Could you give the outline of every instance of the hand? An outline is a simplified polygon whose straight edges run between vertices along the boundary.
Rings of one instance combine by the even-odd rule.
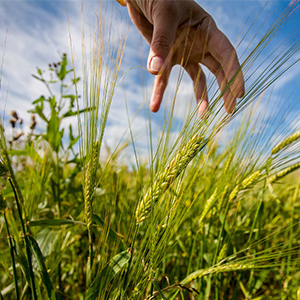
[[[157,112],[161,104],[164,92],[167,86],[170,73],[173,66],[179,64],[183,66],[190,76],[193,82],[196,99],[199,104],[198,113],[203,116],[208,110],[208,99],[205,75],[201,68],[200,64],[205,65],[216,77],[220,90],[224,93],[223,98],[226,111],[229,113],[233,112],[236,104],[236,99],[241,97],[245,94],[244,83],[244,78],[240,69],[240,65],[234,48],[228,39],[217,27],[212,17],[195,2],[191,0],[177,1],[179,0],[126,0],[127,7],[131,20],[149,44],[150,48],[147,65],[148,71],[156,76],[152,96],[150,102],[150,108],[153,112]],[[226,86],[230,81],[230,87]]]

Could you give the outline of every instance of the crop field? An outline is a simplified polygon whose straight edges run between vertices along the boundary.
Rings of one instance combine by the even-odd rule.
[[[153,137],[150,116],[147,130],[148,152],[142,158],[137,151],[138,138],[133,133],[127,141],[122,140],[112,150],[105,142],[105,132],[115,91],[121,86],[120,69],[126,42],[126,35],[120,35],[116,41],[103,39],[101,33],[105,25],[100,18],[95,30],[89,66],[83,64],[82,78],[78,78],[73,56],[63,54],[59,62],[47,64],[39,67],[34,75],[37,85],[44,85],[48,92],[32,102],[30,129],[24,130],[19,110],[10,112],[9,120],[1,116],[0,141],[0,299],[110,299],[227,300],[300,299],[300,130],[299,115],[293,116],[293,106],[283,106],[284,112],[275,119],[270,118],[267,111],[260,111],[259,103],[269,89],[298,62],[300,53],[299,28],[270,54],[263,70],[251,70],[256,60],[300,4],[293,0],[264,37],[253,46],[249,54],[241,62],[247,85],[245,96],[238,100],[235,111],[231,114],[224,112],[221,92],[211,92],[210,113],[208,118],[198,118],[196,108],[189,110],[177,136],[173,134],[178,125],[174,116],[174,105],[167,109],[158,138]],[[64,127],[68,118],[77,118],[77,126]],[[132,134],[131,119],[128,120],[128,132]],[[43,124],[43,131],[37,131],[37,124]],[[277,125],[269,129],[272,122]]]

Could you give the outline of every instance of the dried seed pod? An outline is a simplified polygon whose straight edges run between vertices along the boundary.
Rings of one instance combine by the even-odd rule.
[[[16,141],[22,136],[24,135],[24,132],[22,132],[18,134],[13,137],[13,140]]]
[[[18,115],[16,111],[11,111],[10,115],[17,120],[19,119]]]
[[[32,115],[31,118],[32,122],[31,120],[30,128],[31,130],[35,129],[36,125],[37,124],[35,115]]]
[[[15,128],[16,124],[16,120],[14,119],[10,119],[9,122],[11,124],[12,128]]]

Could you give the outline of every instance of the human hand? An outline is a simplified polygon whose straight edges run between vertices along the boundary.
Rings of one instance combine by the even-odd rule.
[[[164,92],[167,86],[170,73],[173,66],[179,64],[183,66],[190,76],[193,82],[196,99],[199,104],[198,113],[203,116],[208,110],[208,99],[205,75],[201,68],[200,64],[206,66],[216,77],[220,90],[224,93],[223,97],[225,109],[229,113],[233,112],[236,104],[236,99],[241,97],[245,94],[244,83],[244,79],[237,56],[236,51],[228,39],[217,27],[212,17],[193,0],[186,0],[182,1],[174,0],[125,0],[131,20],[149,44],[150,48],[147,65],[148,71],[156,76],[152,96],[150,102],[150,108],[153,112],[157,112],[161,104]]]

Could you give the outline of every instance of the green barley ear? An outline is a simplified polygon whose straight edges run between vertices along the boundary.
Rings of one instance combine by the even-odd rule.
[[[281,150],[285,148],[289,145],[298,140],[299,138],[300,140],[300,132],[296,132],[296,133],[290,136],[283,141],[281,142],[277,145],[271,150],[271,154],[273,155],[277,153]]]
[[[92,151],[92,156],[89,162],[88,161],[85,177],[85,186],[84,190],[85,200],[85,209],[86,219],[88,230],[91,230],[92,220],[93,211],[92,206],[93,195],[95,187],[97,168],[99,157],[99,141],[97,140],[94,144],[93,142]]]
[[[243,180],[242,184],[242,188],[245,189],[251,185],[253,183],[261,176],[261,172],[260,171],[256,171],[244,180]]]
[[[242,185],[237,185],[232,191],[229,196],[229,201],[231,202],[236,199],[237,196],[240,191],[245,189],[251,185],[253,183],[261,176],[261,172],[260,171],[256,171],[245,179],[243,181],[241,184]]]
[[[206,202],[202,213],[200,217],[199,222],[200,226],[201,226],[204,219],[208,213],[214,205],[217,199],[217,195],[218,189],[217,187],[211,196]]]
[[[233,158],[233,153],[230,153],[229,156],[226,161],[223,169],[223,174],[227,174],[229,168]]]
[[[286,168],[278,173],[270,177],[269,181],[270,183],[274,183],[278,180],[282,178],[292,172],[300,168],[300,163],[298,163],[296,164],[291,166],[287,168]]]
[[[92,188],[91,163],[90,161],[87,166],[85,182],[85,192],[84,190],[85,198],[85,211],[86,219],[88,230],[92,229],[91,228],[92,222],[92,212],[93,214],[92,207],[92,192],[93,194]]]
[[[179,152],[175,156],[166,168],[166,169],[156,176],[153,183],[147,190],[143,198],[138,205],[136,212],[136,220],[138,224],[147,218],[150,211],[153,205],[157,202],[159,198],[169,187],[175,180],[185,169],[189,163],[197,154],[203,148],[205,144],[203,140],[203,136],[200,136],[196,133]]]
[[[156,266],[156,260],[160,260],[159,259],[158,257],[154,257],[157,256],[157,252],[159,256],[163,255],[164,251],[161,251],[161,246],[160,248],[159,244],[164,235],[166,231],[166,226],[161,224],[157,226],[155,231],[152,237],[150,248],[150,265],[153,270]],[[160,249],[160,251],[159,251],[156,249]]]
[[[227,255],[228,248],[228,244],[226,244],[228,243],[224,244],[219,254],[217,259],[217,263],[219,263],[225,259]]]
[[[229,202],[231,202],[236,199],[237,196],[240,190],[240,186],[238,184],[232,191],[229,196]]]
[[[211,267],[207,269],[201,269],[194,272],[189,275],[182,281],[181,280],[181,284],[187,284],[196,279],[212,274],[217,274],[227,272],[237,271],[244,270],[250,270],[255,268],[255,264],[253,263],[247,263],[244,262],[240,263],[230,263],[222,265],[218,265]]]
[[[224,200],[226,199],[228,194],[228,190],[230,186],[227,184],[224,189],[219,200],[218,207],[218,209],[219,213],[222,209],[224,204]]]

